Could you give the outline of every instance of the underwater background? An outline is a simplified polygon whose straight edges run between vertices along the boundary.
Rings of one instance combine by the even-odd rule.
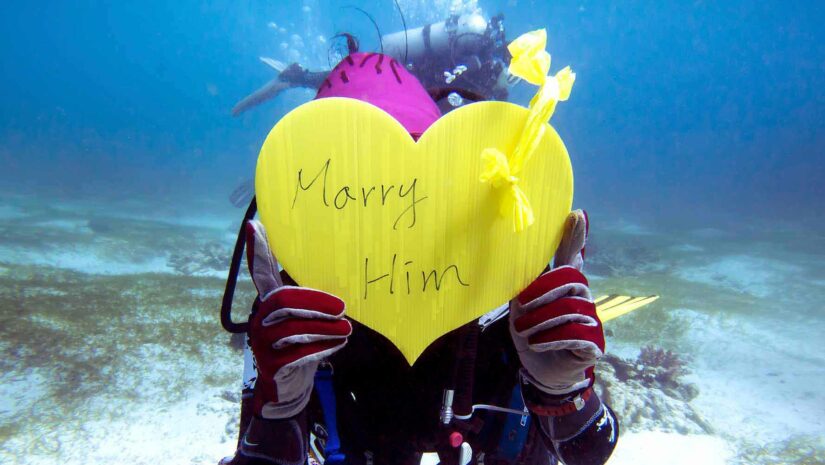
[[[253,176],[256,156],[269,129],[288,111],[313,97],[311,90],[291,90],[239,116],[231,116],[233,104],[275,76],[258,56],[319,70],[329,68],[331,37],[342,30],[356,34],[364,51],[380,47],[373,24],[359,9],[368,13],[384,34],[404,28],[394,1],[323,1],[243,2],[222,0],[162,2],[40,1],[0,4],[0,456],[3,464],[156,463],[211,464],[232,453],[236,442],[242,357],[236,343],[219,326],[218,311],[231,250],[243,211],[229,203],[230,192]],[[655,304],[606,324],[609,354],[598,369],[602,393],[621,418],[622,438],[609,464],[825,464],[825,356],[820,348],[825,329],[825,7],[822,2],[715,2],[483,1],[403,1],[398,1],[409,28],[445,20],[452,12],[504,15],[508,41],[532,29],[547,28],[554,71],[569,64],[578,75],[571,99],[556,110],[552,123],[568,146],[576,177],[575,208],[586,208],[593,223],[585,270],[597,294],[662,295]],[[510,100],[526,106],[535,89],[523,82],[511,90]],[[241,309],[255,296],[246,278],[236,299]]]

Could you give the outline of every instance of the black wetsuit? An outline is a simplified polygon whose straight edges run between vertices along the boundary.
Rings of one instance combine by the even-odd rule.
[[[455,330],[434,342],[411,368],[397,349],[385,337],[354,321],[354,330],[346,347],[331,357],[342,447],[350,464],[365,464],[365,456],[372,456],[375,464],[419,464],[421,451],[443,450],[451,428],[445,429],[438,425],[443,389],[452,385],[455,371],[456,355],[464,329]],[[596,420],[564,445],[554,446],[540,429],[535,417],[531,421],[521,452],[515,460],[500,458],[502,439],[517,432],[503,430],[508,414],[481,410],[474,415],[475,420],[461,428],[465,440],[473,447],[473,457],[484,451],[484,464],[555,464],[558,446],[568,465],[604,463],[615,445],[618,427],[614,420],[611,431],[599,432]],[[474,371],[472,403],[507,407],[519,379],[520,364],[508,331],[508,322],[505,316],[482,331],[479,336]]]
[[[556,464],[560,458],[566,465],[602,465],[608,460],[618,438],[618,422],[610,409],[593,394],[581,411],[557,418],[531,416],[515,454],[502,449],[502,445],[512,445],[524,420],[505,429],[508,417],[520,415],[479,410],[470,422],[459,422],[448,428],[442,427],[439,420],[444,388],[466,389],[467,379],[471,374],[471,403],[508,407],[519,382],[520,363],[509,333],[508,320],[505,315],[477,333],[473,352],[474,360],[469,370],[456,364],[456,358],[466,356],[463,341],[472,322],[437,339],[411,367],[397,348],[380,334],[354,321],[352,334],[346,346],[330,358],[341,448],[348,465],[418,465],[423,452],[438,451],[450,453],[449,432],[458,430],[473,448],[474,465],[482,452],[484,465],[519,464],[523,465]],[[283,444],[284,454],[295,457],[307,450],[309,435],[315,424],[324,424],[322,408],[317,392],[305,410],[295,417],[283,420],[265,420],[272,430],[271,436]],[[240,430],[245,432],[250,416],[250,391],[245,396]],[[529,385],[523,384],[519,388],[534,404],[542,395]],[[251,465],[275,463],[248,457],[232,463]],[[295,283],[284,273],[284,283]]]
[[[443,390],[453,384],[454,369],[461,331],[454,331],[439,339],[423,353],[413,366],[409,367],[401,353],[381,335],[355,322],[353,332],[346,347],[332,357],[337,403],[341,420],[339,426],[342,444],[354,457],[370,450],[377,458],[387,458],[376,463],[419,463],[415,458],[418,452],[438,450],[449,433],[438,426]],[[515,354],[511,344],[497,343],[504,337],[508,338],[506,325],[495,324],[480,335],[476,362],[473,398],[478,403],[506,406],[516,382],[518,361],[510,363]],[[490,449],[478,446],[481,435],[467,431],[467,439],[475,450]],[[499,436],[486,431],[487,439],[497,442]],[[487,414],[480,414],[478,418],[483,419]],[[507,414],[493,414],[500,417]]]

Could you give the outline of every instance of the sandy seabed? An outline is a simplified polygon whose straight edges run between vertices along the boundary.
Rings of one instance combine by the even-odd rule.
[[[0,464],[168,463],[213,464],[233,451],[236,436],[241,357],[219,325],[217,313],[240,210],[205,216],[180,207],[163,209],[137,202],[116,206],[77,201],[51,203],[30,197],[4,195],[0,204],[0,361]],[[596,217],[586,271],[597,294],[662,295],[654,305],[606,324],[609,352],[631,362],[645,345],[670,350],[685,362],[680,384],[695,386],[695,396],[673,400],[667,391],[651,385],[647,391],[612,389],[625,412],[619,445],[609,463],[614,465],[677,464],[825,464],[825,369],[825,356],[817,348],[825,327],[825,238],[797,224],[748,224],[733,228],[655,228],[604,215]],[[253,287],[243,279],[237,296],[240,309],[253,298]]]

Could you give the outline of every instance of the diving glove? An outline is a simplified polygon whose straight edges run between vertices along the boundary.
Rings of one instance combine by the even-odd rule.
[[[605,348],[604,334],[588,284],[587,280],[581,272],[586,238],[588,231],[588,217],[582,210],[570,213],[565,223],[565,230],[554,260],[553,269],[544,273],[516,297],[510,304],[510,332],[522,364],[522,378],[544,394],[562,399],[571,394],[581,392],[592,386],[594,379],[593,369],[597,360],[603,355]]]
[[[316,370],[321,360],[344,347],[352,330],[351,323],[344,318],[345,304],[341,299],[325,292],[308,288],[283,285],[277,262],[270,249],[263,225],[254,219],[247,223],[247,259],[251,276],[259,294],[257,307],[249,321],[249,341],[257,372],[253,395],[253,415],[265,419],[285,419],[300,414],[309,402]]]

